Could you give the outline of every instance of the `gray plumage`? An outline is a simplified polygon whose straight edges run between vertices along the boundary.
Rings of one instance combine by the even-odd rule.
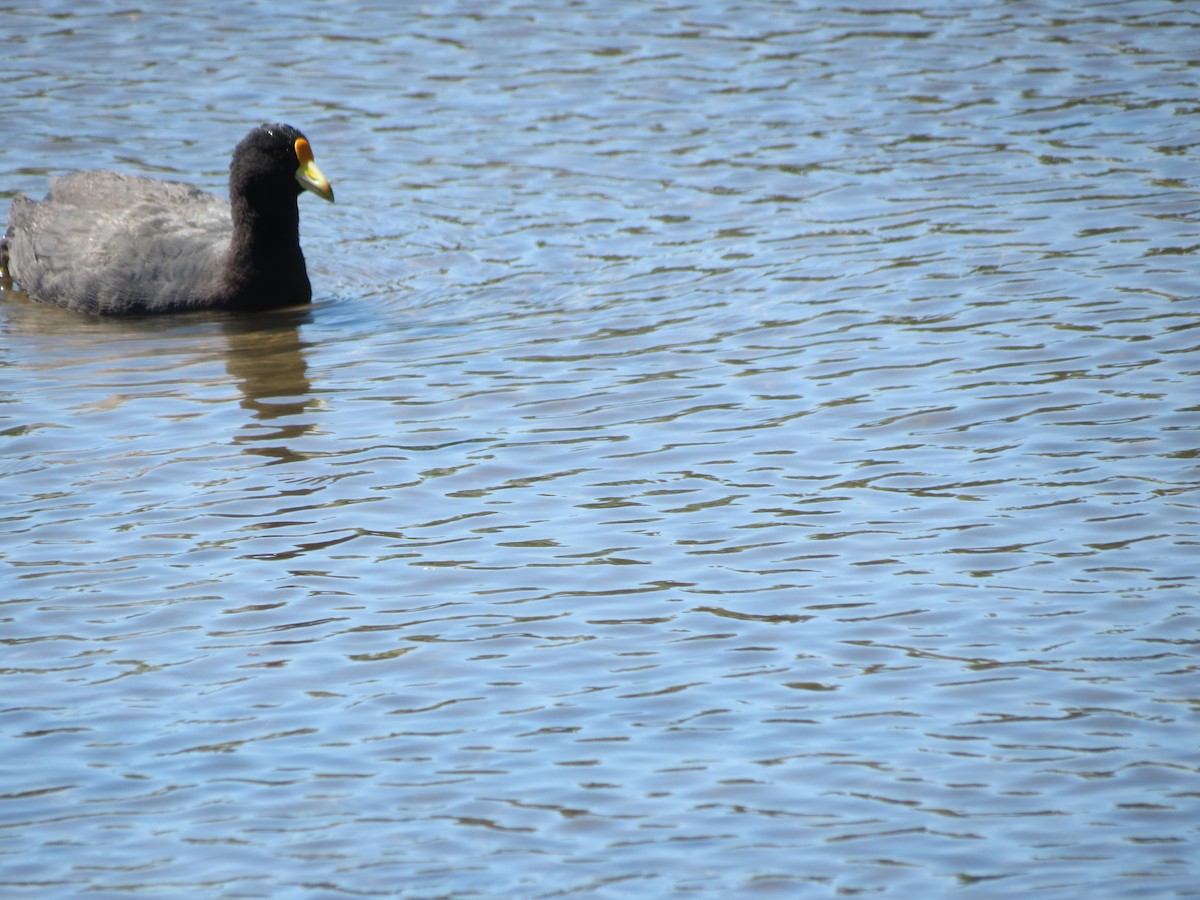
[[[9,266],[24,290],[35,298],[95,313],[152,312],[155,308],[186,309],[207,306],[232,234],[229,204],[194,187],[104,171],[77,172],[55,180],[44,203],[21,196],[14,199],[9,213]]]

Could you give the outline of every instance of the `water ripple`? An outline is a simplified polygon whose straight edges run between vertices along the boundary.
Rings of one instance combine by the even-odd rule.
[[[100,323],[7,295],[0,307],[3,671],[0,882],[6,895],[497,896],[944,892],[948,886],[1004,895],[1188,896],[1194,891],[1196,574],[1195,270],[1193,16],[1179,4],[1127,0],[1098,7],[890,9],[756,4],[501,6],[465,1],[425,11],[380,4],[136,11],[106,3],[11,10],[4,26],[11,92],[5,194],[43,192],[48,175],[97,165],[197,181],[217,191],[247,118],[301,123],[338,188],[337,207],[304,210],[304,245],[318,300],[309,311]]]

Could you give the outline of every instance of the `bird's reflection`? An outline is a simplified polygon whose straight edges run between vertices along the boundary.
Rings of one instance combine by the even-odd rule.
[[[315,427],[315,410],[320,403],[312,393],[302,329],[313,317],[309,307],[252,314],[198,313],[181,316],[110,318],[90,316],[33,301],[10,285],[0,285],[0,338],[19,337],[32,366],[60,368],[65,360],[95,368],[91,376],[100,379],[102,399],[90,399],[87,404],[115,408],[142,391],[156,388],[144,382],[127,387],[120,386],[120,372],[130,358],[149,357],[174,360],[178,364],[213,350],[212,326],[218,322],[224,344],[219,353],[240,394],[240,406],[251,414],[231,441],[245,452],[267,458],[269,462],[286,462],[304,458],[293,446]]]
[[[301,336],[301,326],[311,320],[310,309],[278,311],[251,316],[231,317],[222,323],[228,346],[226,369],[236,381],[242,396],[240,405],[254,416],[233,439],[248,453],[267,457],[276,462],[288,462],[303,458],[290,445],[313,429],[313,419],[307,414],[318,405],[312,394],[305,355],[306,349]]]

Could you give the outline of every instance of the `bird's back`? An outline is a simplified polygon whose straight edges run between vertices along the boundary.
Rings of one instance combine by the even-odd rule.
[[[103,171],[78,172],[55,180],[46,199],[39,202],[20,196],[14,199],[9,215],[9,271],[25,291],[37,299],[85,311],[134,313],[193,308],[206,305],[232,233],[228,203],[192,186]]]

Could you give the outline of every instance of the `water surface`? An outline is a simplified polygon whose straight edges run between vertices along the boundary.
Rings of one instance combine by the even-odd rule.
[[[784,3],[335,5],[301,2],[153,11],[78,2],[4,9],[6,109],[0,192],[42,194],[50,175],[101,166],[222,187],[229,150],[254,122],[285,119],[307,131],[339,204],[300,202],[315,305],[271,314],[107,322],[37,305],[15,292],[0,301],[0,646],[0,892],[6,896],[335,897],[924,896],[1173,897],[1199,894],[1197,355],[1197,14],[1184,2],[804,6]]]

